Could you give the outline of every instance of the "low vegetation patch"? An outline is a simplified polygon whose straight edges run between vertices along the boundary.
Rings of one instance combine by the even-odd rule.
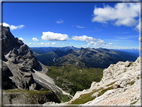
[[[49,101],[54,102],[60,103],[60,101],[58,97],[56,95],[52,90],[42,91],[33,90],[19,89],[12,89],[8,90],[5,90],[6,95],[10,97],[7,98],[10,98],[10,101],[15,100],[16,97],[16,101],[20,101],[21,102],[20,104],[24,103],[25,105],[25,103],[28,104],[42,104],[46,102],[51,102]],[[11,102],[10,102],[11,104],[13,103]]]
[[[98,82],[102,79],[103,73],[103,69],[99,68],[89,68],[91,69],[80,68],[76,66],[69,64],[68,65],[59,67],[55,67],[55,66],[48,67],[49,71],[48,70],[47,75],[54,79],[55,83],[65,91],[66,91],[73,95],[78,91],[82,91],[81,90],[90,88],[91,84],[93,81]]]
[[[10,90],[5,90],[5,92],[14,93],[22,93],[35,94],[43,94],[48,93],[53,91],[51,90],[41,91],[33,90],[19,89],[8,89]]]
[[[97,90],[93,90],[92,92],[85,94],[79,95],[81,96],[77,99],[71,102],[71,104],[83,104],[92,100],[96,98],[95,96],[91,96],[96,92],[98,92],[102,90],[104,88],[101,88]]]
[[[113,89],[113,86],[110,86],[110,87],[103,89],[105,88],[101,88],[97,90],[94,90],[91,92],[90,93],[81,95],[79,98],[71,102],[71,104],[83,104],[90,101],[94,100],[96,97],[97,96],[91,96],[96,92],[98,92],[97,98],[98,97],[102,95],[107,91]]]

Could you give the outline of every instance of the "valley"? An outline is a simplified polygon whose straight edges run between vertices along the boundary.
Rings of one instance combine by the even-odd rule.
[[[56,48],[49,52],[44,53],[42,49],[37,51],[37,49],[32,48],[33,51],[25,44],[20,40],[14,37],[10,31],[9,27],[3,27],[3,38],[2,45],[3,43],[2,60],[2,75],[3,105],[16,104],[34,104],[53,105],[84,104],[94,104],[94,102],[89,103],[89,101],[95,100],[98,97],[103,95],[109,90],[131,87],[140,83],[136,82],[140,80],[139,68],[140,58],[138,58],[129,54],[125,52],[120,51],[101,48],[96,49],[90,48],[80,48],[70,47]],[[136,98],[138,99],[133,103],[139,103],[138,92]],[[130,78],[124,78],[128,76],[126,75],[131,75]],[[123,84],[122,81],[126,81],[126,84]],[[131,74],[130,72],[135,72],[136,69],[136,74],[134,73]],[[122,76],[123,78],[119,80]]]
[[[86,107],[90,106],[93,107],[112,106],[137,107],[142,105],[141,87],[142,83],[142,50],[141,19],[141,4],[140,0],[122,0],[111,2],[105,0],[105,2],[92,0],[66,1],[64,2],[59,0],[49,1],[51,0],[33,1],[29,2],[25,1],[24,2],[1,0],[1,12],[2,19],[0,25],[0,50],[1,54],[0,61],[0,73],[1,77],[0,88],[0,107],[57,107]]]
[[[68,65],[60,67],[51,66],[47,68],[50,70],[47,72],[47,75],[54,79],[55,83],[65,91],[71,94],[72,95],[73,95],[78,91],[83,91],[81,90],[89,88],[93,80],[94,81],[98,82],[102,79],[103,73],[103,69],[99,68],[89,68],[91,69],[80,68],[74,65],[68,64]]]

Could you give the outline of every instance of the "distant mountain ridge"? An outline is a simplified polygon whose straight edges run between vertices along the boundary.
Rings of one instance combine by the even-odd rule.
[[[138,49],[116,49],[116,50],[125,52],[130,55],[132,55],[138,57],[140,56],[139,52],[140,54],[140,50]]]
[[[60,50],[65,52],[71,49],[77,50],[81,49],[73,46],[67,46],[65,47],[30,47],[32,51],[38,54],[42,54],[47,53],[53,51]]]
[[[73,46],[68,46],[64,47],[30,47],[30,49],[34,52],[38,54],[43,54],[53,51],[60,50],[65,52],[71,49],[73,49],[77,51],[81,49],[82,48],[78,48]],[[109,49],[111,50],[115,50],[125,52],[127,52],[125,53],[133,56],[138,57],[140,56],[139,53],[139,49]],[[92,49],[96,49],[95,48],[92,48]],[[98,49],[100,48],[96,48],[97,49]]]
[[[132,61],[136,60],[137,57],[131,55],[124,52],[119,51],[117,50],[113,50],[102,48],[95,49],[89,48],[80,48],[82,49],[78,50],[71,49],[67,51],[63,51],[59,50],[52,51],[44,54],[35,54],[35,55],[39,61],[46,65],[51,66],[59,66],[71,64],[75,65],[82,68],[89,67],[101,68],[105,68],[109,66],[110,64],[114,64],[118,62],[119,61]]]

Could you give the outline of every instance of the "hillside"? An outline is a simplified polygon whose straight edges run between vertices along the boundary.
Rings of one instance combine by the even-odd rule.
[[[43,54],[34,54],[37,58],[39,61],[48,66],[60,66],[65,65],[72,64],[79,67],[84,68],[93,68],[91,67],[98,68],[107,68],[110,64],[114,64],[118,62],[119,61],[135,61],[137,57],[131,55],[126,53],[127,52],[122,52],[120,51],[107,49],[101,48],[96,49],[86,48],[81,48],[81,49],[77,51],[78,50],[71,49],[65,52],[60,50],[58,50]]]
[[[68,106],[74,104],[75,104],[75,106],[83,107],[90,106],[130,106],[140,106],[141,104],[141,70],[140,68],[141,64],[141,59],[139,56],[135,62],[130,62],[128,61],[124,62],[120,61],[116,64],[112,64],[107,68],[103,71],[103,77],[101,81],[99,82],[92,82],[91,87],[82,91],[78,91],[71,100],[65,103],[52,103],[52,102],[43,104],[45,105],[45,106],[49,104],[51,105],[64,106]]]
[[[136,58],[120,51],[106,49],[102,48],[96,49],[86,48],[82,48],[79,50],[70,49],[66,51],[58,50],[52,51],[48,53],[43,54],[39,54],[32,52],[30,48],[20,40],[14,37],[10,31],[9,27],[3,27],[2,36],[2,58],[0,62],[2,62],[2,77],[3,105],[5,106],[13,104],[41,104],[46,105],[53,104],[57,105],[80,104],[80,106],[91,105],[109,105],[111,104],[116,105],[120,104],[121,105],[140,105],[140,88],[141,72],[140,66],[141,60],[139,56],[135,62],[131,62]],[[42,63],[38,61],[38,58],[45,62],[48,66],[43,65]],[[121,62],[125,60],[127,62]],[[100,68],[105,68],[104,70]],[[44,51],[40,51],[41,53]]]
[[[46,74],[52,78],[53,78],[56,84],[57,85],[63,89],[65,91],[73,95],[78,91],[81,91],[85,89],[89,88],[93,80],[94,81],[98,82],[102,79],[103,73],[103,69],[97,68],[89,68],[91,69],[80,68],[76,66],[70,64],[65,66],[59,67],[52,66],[48,67],[49,71]]]

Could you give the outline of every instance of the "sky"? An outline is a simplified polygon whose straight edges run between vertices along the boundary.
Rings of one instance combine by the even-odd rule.
[[[55,2],[51,3],[47,2],[47,3],[8,3],[4,2],[3,5],[3,26],[7,26],[10,27],[11,32],[13,35],[21,40],[30,47],[63,47],[68,46],[81,47],[88,48],[86,47],[95,48],[99,48],[99,47],[111,49],[139,49],[140,21],[140,3],[102,3],[104,2],[98,3],[63,3],[59,3]]]

